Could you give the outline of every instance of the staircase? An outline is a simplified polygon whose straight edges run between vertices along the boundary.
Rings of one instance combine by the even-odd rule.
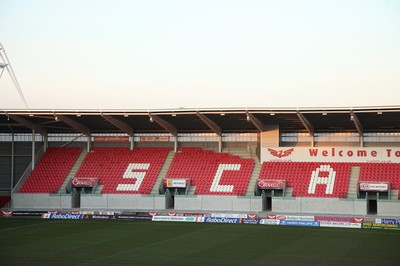
[[[58,192],[59,193],[65,193],[68,182],[75,176],[78,170],[81,165],[87,154],[88,153],[84,150],[83,150],[76,161],[71,169],[71,170],[65,179]]]
[[[196,191],[196,186],[192,186],[189,188],[188,195],[194,195],[195,189]]]
[[[175,154],[175,152],[174,151],[170,151],[167,156],[162,167],[158,176],[156,180],[152,189],[151,194],[159,194],[159,187],[163,179],[166,178],[167,173]]]
[[[396,201],[400,198],[398,198],[399,192],[399,190],[391,190],[390,193],[390,199],[388,200],[392,200]]]
[[[347,195],[347,198],[353,198],[353,199],[357,198],[357,194],[358,184],[360,172],[360,166],[352,166],[351,169],[350,173],[350,177]]]
[[[94,191],[93,190],[93,194],[101,194],[101,190],[103,189],[104,185],[98,185]]]
[[[245,196],[254,196],[254,191],[256,184],[257,180],[259,177],[261,171],[262,165],[255,154],[254,154],[249,158],[252,158],[254,161],[254,166],[249,182],[246,192]]]
[[[293,187],[287,187],[286,186],[285,193],[284,197],[292,197]]]

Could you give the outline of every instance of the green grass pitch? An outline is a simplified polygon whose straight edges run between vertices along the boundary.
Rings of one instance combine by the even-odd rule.
[[[293,227],[258,225],[185,223],[107,220],[77,220],[7,219],[0,219],[0,265],[171,265],[400,265],[400,231]]]

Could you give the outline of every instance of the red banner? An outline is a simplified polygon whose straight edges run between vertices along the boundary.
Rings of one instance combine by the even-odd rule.
[[[345,216],[314,216],[314,221],[319,222],[332,222],[351,223],[362,223],[364,222],[364,218],[361,217],[361,218]]]
[[[94,138],[94,142],[129,142],[129,136],[95,136]]]
[[[286,187],[286,182],[282,180],[274,180],[262,179],[258,179],[257,184],[258,182],[258,188],[261,189],[282,189]]]
[[[359,182],[359,187],[360,191],[370,191],[383,192],[387,192],[389,189],[389,183],[383,182],[371,182],[361,181],[363,182]]]
[[[91,187],[95,186],[95,185],[98,180],[97,178],[90,178],[84,177],[81,177],[77,178],[73,178],[72,183],[73,186],[76,187]]]

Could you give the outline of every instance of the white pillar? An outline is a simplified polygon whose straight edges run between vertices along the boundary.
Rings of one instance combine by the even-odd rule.
[[[48,135],[46,132],[43,136],[44,150],[45,153],[48,147]]]
[[[87,138],[87,152],[90,152],[91,146],[91,135],[88,135]]]
[[[177,136],[173,136],[175,137],[174,144],[174,152],[177,152],[178,148],[178,136],[176,135]]]
[[[14,131],[12,134],[11,152],[11,180],[10,178],[11,186],[11,193],[14,187],[14,158],[15,153],[14,155],[15,149],[14,145],[15,147],[14,138]]]
[[[129,136],[130,146],[130,150],[133,150],[134,146],[134,134],[133,134]]]
[[[35,164],[35,130],[32,130],[32,170],[34,170]]]

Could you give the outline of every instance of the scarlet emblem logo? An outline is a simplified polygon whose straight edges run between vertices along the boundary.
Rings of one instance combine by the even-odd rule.
[[[268,150],[271,154],[272,155],[275,157],[276,157],[280,158],[289,156],[292,152],[293,152],[294,148],[289,149],[284,151],[285,150],[276,150],[269,148],[268,149]]]

